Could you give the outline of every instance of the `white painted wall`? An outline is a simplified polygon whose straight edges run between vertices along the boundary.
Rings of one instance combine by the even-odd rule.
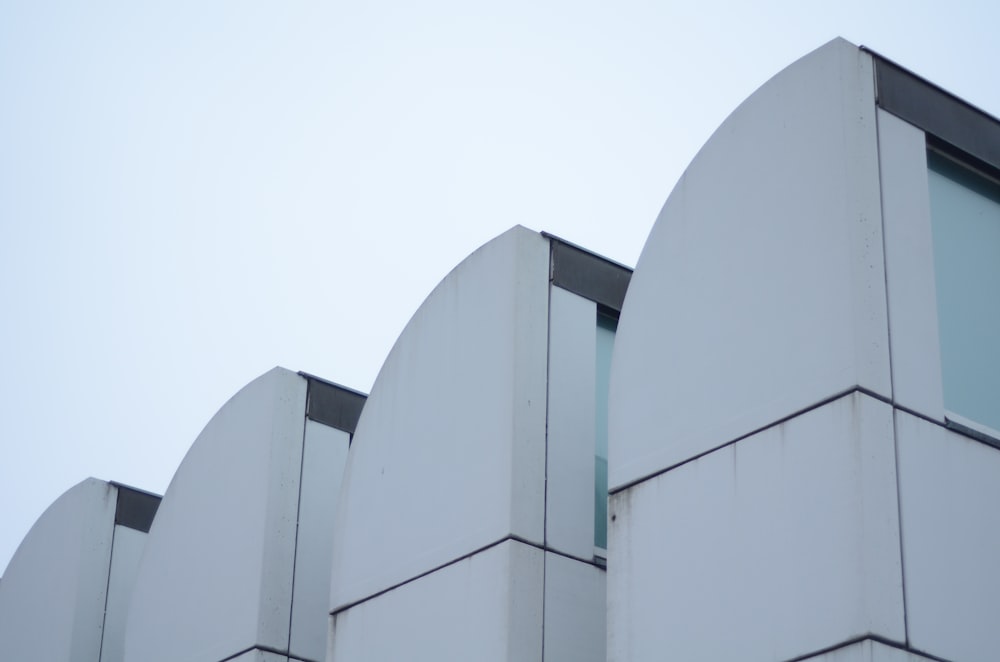
[[[304,440],[292,610],[290,653],[312,660],[324,661],[327,648],[331,555],[335,535],[334,516],[350,442],[350,434],[307,419]]]
[[[885,236],[885,254],[894,402],[942,422],[945,417],[942,383],[930,211],[929,204],[926,137],[923,131],[884,111],[878,110],[880,168]]]
[[[545,555],[544,656],[545,662],[606,662],[606,574],[604,570],[593,565],[546,551]]]
[[[272,652],[257,649],[248,651],[226,662],[309,662],[306,660],[302,660],[293,656],[280,655]]]
[[[541,660],[575,662],[603,662],[605,647],[605,572],[594,564],[594,500],[596,303],[549,285],[549,241],[534,232],[516,227],[473,253],[432,292],[397,341],[368,398],[351,446],[338,508],[331,591],[331,660]],[[573,558],[542,551],[546,544]]]
[[[331,589],[332,608],[356,602],[512,534],[539,544],[543,543],[547,316],[549,243],[538,234],[517,226],[477,250],[451,272],[428,297],[405,328],[385,362],[362,412],[349,456],[337,514]]]
[[[306,387],[304,378],[278,367],[248,384],[213,417],[184,458],[160,504],[139,569],[126,635],[125,659],[136,662],[215,662],[257,644],[283,650],[288,646],[299,477],[301,467]]]
[[[659,659],[665,651],[680,660],[788,660],[869,633],[900,641],[905,640],[891,406],[856,392],[613,495],[608,572],[609,662]]]
[[[870,56],[838,39],[795,63],[756,92],[720,128],[692,164],[663,209],[632,279],[618,332],[612,382],[610,467],[613,496],[609,563],[609,660],[650,660],[666,649],[680,659],[778,660],[804,656],[870,633],[920,653],[866,640],[807,659],[854,660],[994,659],[1000,647],[1000,575],[994,570],[1000,551],[1000,517],[991,505],[1000,500],[1000,450],[945,429],[924,132],[875,107]],[[886,400],[858,393],[810,408],[857,385]]]
[[[296,662],[295,658],[290,658],[284,655],[279,655],[271,652],[259,650],[250,650],[226,662]]]
[[[90,477],[64,493],[43,513],[25,537],[6,569],[0,589],[0,657],[11,660],[43,660],[47,662],[94,662],[99,659],[117,494],[115,486]]]
[[[830,652],[807,658],[801,662],[932,662],[932,658],[892,647],[869,639],[848,645]]]
[[[609,480],[612,488],[628,484],[792,414],[856,385],[890,397],[890,382],[872,63],[868,55],[837,39],[789,66],[754,93],[725,121],[697,155],[669,197],[647,241],[626,296],[617,337],[611,389]]]
[[[596,352],[596,303],[557,287],[552,287],[550,297],[547,448],[546,545],[589,562],[594,556],[595,390]]]
[[[996,570],[1000,553],[1000,483],[1000,451],[899,410],[896,414],[899,462],[899,482],[908,633],[914,647],[945,659],[974,662],[996,659],[1000,646],[1000,573]]]
[[[127,618],[140,561],[147,537],[147,533],[120,525],[115,525],[108,581],[106,608],[100,658],[101,662],[121,662],[124,658],[124,647]]]
[[[594,534],[596,323],[597,308],[594,302],[554,286],[550,290],[548,382],[546,529],[546,547],[576,557],[570,558],[550,552],[545,552],[545,589],[544,658],[547,662],[604,662],[606,655],[606,571],[590,563],[594,560]]]
[[[402,660],[425,660],[437,662],[540,662],[542,650],[542,617],[543,551],[515,541],[507,541],[373,598],[335,616],[333,622],[329,662],[398,662]]]

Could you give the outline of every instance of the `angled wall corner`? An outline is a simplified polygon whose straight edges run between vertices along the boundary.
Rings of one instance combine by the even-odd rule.
[[[543,551],[515,540],[508,540],[466,558],[332,616],[329,660],[333,662],[361,660],[372,662],[407,660],[475,660],[479,662],[528,662],[541,659],[542,633]]]
[[[22,542],[7,568],[0,590],[0,650],[5,658],[21,660],[44,660],[54,662],[120,662],[124,623],[134,581],[137,558],[141,555],[150,521],[155,511],[160,497],[121,485],[88,478],[64,493],[40,517]]]
[[[549,241],[534,232],[517,226],[478,249],[451,272],[426,299],[405,328],[382,367],[359,422],[349,456],[336,518],[338,535],[334,545],[331,605],[334,610],[355,603],[509,537],[543,543],[546,371]]]
[[[934,662],[935,658],[931,658],[920,654],[890,646],[873,639],[870,638],[851,643],[844,646],[803,659],[801,662]]]
[[[296,374],[277,367],[247,385],[219,410],[193,444],[170,483],[150,533],[136,583],[126,634],[125,659],[138,662],[184,660],[214,662],[255,646],[288,650],[297,510],[305,418],[307,380]]]
[[[612,495],[611,545],[608,572],[609,661],[650,660],[656,651],[669,650],[680,659],[792,660],[871,633],[894,642],[905,640],[892,406],[857,391]]]
[[[835,40],[797,61],[766,83],[729,116],[697,155],[669,197],[644,247],[623,307],[612,373],[609,467],[611,489],[620,488],[858,386],[890,398],[890,385],[874,95],[871,57],[843,40]]]

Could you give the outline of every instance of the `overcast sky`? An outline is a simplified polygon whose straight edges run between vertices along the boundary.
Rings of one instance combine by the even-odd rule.
[[[626,264],[634,264],[657,213],[686,164],[733,108],[781,68],[837,35],[872,48],[991,113],[1000,116],[1000,22],[994,1],[713,2],[542,0],[317,3],[312,2],[0,0],[0,570],[43,510],[65,490],[89,475],[162,493],[184,454],[210,417],[243,385],[275,365],[307,371],[366,392],[403,325],[438,281],[471,251],[516,223],[551,232]]]

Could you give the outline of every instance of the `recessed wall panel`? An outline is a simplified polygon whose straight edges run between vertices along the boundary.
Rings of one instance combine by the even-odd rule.
[[[934,277],[932,237],[928,200],[927,146],[925,132],[879,109],[878,114],[881,187],[885,234],[886,275],[892,359],[893,397],[898,404],[940,421],[944,420],[939,339]]]
[[[124,647],[126,623],[134,585],[146,539],[146,533],[125,526],[118,525],[114,526],[114,539],[108,581],[106,608],[100,658],[100,662],[121,662],[124,658]]]
[[[595,377],[596,303],[557,287],[552,287],[550,297],[547,449],[546,544],[555,549],[589,561],[594,554],[595,408]]]
[[[323,660],[325,656],[328,630],[330,567],[333,542],[335,534],[334,515],[350,441],[350,434],[313,421],[307,421],[304,441],[293,597],[290,652],[313,660]]]

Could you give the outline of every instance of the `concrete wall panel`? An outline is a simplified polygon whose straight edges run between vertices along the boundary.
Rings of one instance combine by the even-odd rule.
[[[147,533],[116,524],[114,530],[113,547],[108,582],[106,610],[100,660],[104,662],[121,662],[124,658],[124,645],[128,612],[142,554],[147,537]]]
[[[9,563],[0,586],[0,657],[12,660],[44,660],[48,662],[92,662],[99,660],[111,553],[117,490],[108,483],[90,478],[73,487],[61,496],[40,516],[20,545]]]
[[[137,662],[170,662],[181,659],[193,662],[214,662],[256,645],[282,650],[288,646],[297,511],[307,381],[293,372],[276,368],[247,385],[219,410],[189,450],[169,486],[150,531],[136,583],[125,642],[126,660]]]
[[[609,469],[611,489],[633,482],[859,385],[889,397],[890,385],[872,65],[870,57],[849,43],[837,39],[788,67],[755,92],[724,122],[698,154],[672,192],[647,240],[626,296],[617,337],[612,378]]]
[[[349,433],[307,420],[304,443],[292,613],[290,653],[316,661],[324,660],[327,647],[331,558],[334,535],[334,515],[350,441]]]
[[[869,639],[851,644],[826,653],[803,659],[801,662],[933,662],[933,659],[916,653],[886,645]]]
[[[891,406],[858,393],[839,399],[611,496],[611,544],[608,561],[609,661],[658,659],[667,650],[676,660],[788,660],[869,633],[901,641],[905,640]]]
[[[996,659],[1000,644],[1000,574],[996,570],[1000,553],[1000,479],[1000,451],[903,412],[897,411],[900,499],[908,629],[910,640],[915,647],[946,659],[974,662]]]
[[[349,457],[337,513],[338,536],[334,543],[331,605],[335,607],[360,600],[512,534],[539,543],[543,542],[548,260],[549,242],[537,234],[518,226],[480,248],[452,271],[426,299],[398,339],[381,370],[361,415]]]
[[[296,658],[281,655],[266,651],[258,650],[252,650],[244,653],[225,662],[297,662]]]
[[[544,658],[546,662],[606,662],[606,576],[604,570],[593,565],[548,552],[545,556],[545,593]]]
[[[437,662],[540,662],[542,647],[542,615],[543,551],[515,541],[506,541],[368,600],[334,616],[329,661],[334,662],[397,662],[401,660],[433,660]]]

